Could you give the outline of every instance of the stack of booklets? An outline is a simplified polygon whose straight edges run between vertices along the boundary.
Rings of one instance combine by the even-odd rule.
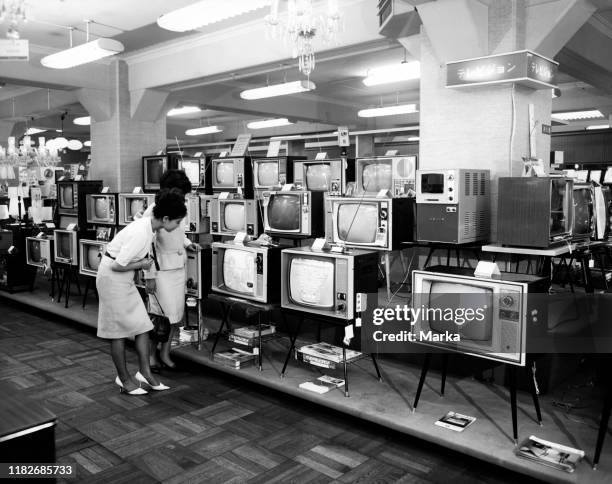
[[[324,368],[335,368],[337,363],[343,363],[343,348],[326,343],[322,342],[300,347],[296,354],[298,358],[307,363]],[[362,353],[350,349],[346,349],[346,362],[349,363],[358,359],[362,356]]]
[[[342,379],[337,378],[326,375],[322,375],[314,380],[301,383],[298,387],[321,394],[326,393],[330,390],[344,385],[345,381]]]
[[[259,333],[259,325],[252,325],[250,326],[240,327],[233,330],[228,336],[229,341],[239,344],[251,346],[258,343]],[[262,337],[271,335],[275,333],[275,326],[268,324],[261,324],[261,335]]]
[[[455,412],[449,410],[445,415],[435,422],[435,425],[443,427],[454,431],[461,432],[470,425],[476,420],[476,418]]]
[[[214,361],[219,363],[225,366],[237,369],[252,365],[257,356],[252,353],[235,348],[227,351],[214,353]]]
[[[577,464],[584,456],[584,451],[568,447],[552,442],[541,439],[534,436],[531,436],[521,444],[516,451],[516,455],[569,473],[574,472]]]

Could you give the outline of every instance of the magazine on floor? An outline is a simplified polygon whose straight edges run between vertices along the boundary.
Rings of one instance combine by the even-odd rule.
[[[454,431],[461,432],[475,421],[477,419],[475,417],[469,416],[455,412],[449,411],[434,424]]]
[[[569,473],[574,472],[577,464],[584,456],[584,451],[541,439],[534,436],[531,436],[519,446],[516,453],[519,457],[525,458]]]
[[[328,391],[341,386],[346,382],[342,379],[337,378],[326,375],[323,375],[313,380],[301,383],[298,387],[321,394],[329,392]]]

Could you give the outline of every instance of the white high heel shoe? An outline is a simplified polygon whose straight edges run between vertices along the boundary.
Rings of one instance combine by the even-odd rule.
[[[170,389],[170,387],[165,385],[160,382],[159,385],[154,386],[150,384],[144,376],[139,372],[137,372],[135,376],[136,380],[142,383],[144,383],[150,386],[152,390],[161,391]]]
[[[124,387],[122,382],[118,375],[117,377],[116,375],[115,384],[117,384],[120,388],[120,392],[122,393],[124,392],[130,395],[143,395],[148,393],[147,391],[142,388],[139,387],[131,391],[127,391]]]

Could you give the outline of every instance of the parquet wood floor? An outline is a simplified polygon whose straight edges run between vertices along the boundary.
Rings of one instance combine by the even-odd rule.
[[[280,483],[399,483],[452,482],[456,484],[477,482],[498,483],[527,482],[526,478],[453,452],[265,388],[181,361],[181,372],[162,374],[162,381],[171,386],[171,390],[138,397],[121,395],[113,382],[115,376],[107,343],[96,338],[93,330],[5,301],[0,301],[0,379],[14,388],[15,392],[37,399],[58,416],[56,436],[58,462],[71,463],[77,467],[77,478],[65,482],[106,483]],[[128,350],[129,367],[136,371],[136,356],[131,346]]]

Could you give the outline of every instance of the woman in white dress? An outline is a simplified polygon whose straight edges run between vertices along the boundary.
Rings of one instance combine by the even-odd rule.
[[[117,234],[108,244],[97,273],[96,284],[99,296],[98,336],[111,341],[111,355],[117,371],[115,382],[121,390],[135,396],[147,393],[139,384],[144,383],[155,390],[164,390],[169,388],[158,381],[151,373],[149,362],[149,332],[153,327],[144,304],[134,283],[135,270],[151,268],[153,260],[150,255],[154,233],[163,229],[169,233],[177,228],[186,214],[183,194],[178,190],[163,190],[156,197],[156,205],[151,217],[143,217],[133,222]],[[139,363],[139,371],[134,377],[127,369],[125,349],[125,339],[134,336]]]
[[[171,324],[171,330],[167,342],[161,343],[161,347],[158,360],[156,352],[157,348],[157,342],[151,341],[150,358],[151,367],[154,372],[158,372],[161,366],[171,369],[176,368],[170,357],[171,343],[177,329],[182,323],[184,315],[186,274],[185,268],[186,260],[186,251],[197,251],[201,249],[199,245],[190,241],[186,236],[183,223],[177,229],[171,232],[161,230],[157,232],[154,241],[159,270],[152,266],[145,274],[147,292],[155,294],[155,298],[150,298],[150,308],[153,313],[166,315],[169,319]],[[178,189],[185,195],[191,191],[191,183],[183,170],[170,169],[164,172],[160,180],[160,189]],[[149,216],[154,206],[150,206],[143,216]]]

